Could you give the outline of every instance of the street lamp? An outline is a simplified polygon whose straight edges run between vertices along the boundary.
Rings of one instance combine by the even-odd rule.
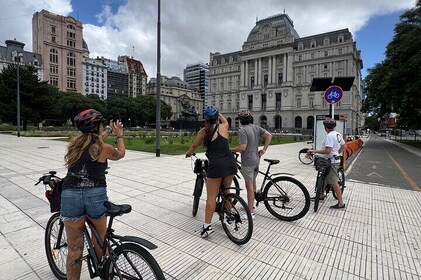
[[[20,76],[19,72],[20,68],[20,63],[22,56],[23,58],[23,53],[15,50],[15,51],[12,52],[14,58],[17,64],[17,137],[20,137]]]
[[[131,120],[132,119],[128,118],[129,124],[130,130],[131,128]]]

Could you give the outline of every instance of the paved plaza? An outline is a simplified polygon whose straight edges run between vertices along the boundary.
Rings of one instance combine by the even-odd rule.
[[[195,175],[192,171],[192,161],[181,156],[162,155],[159,159],[150,153],[127,151],[125,159],[109,163],[108,192],[109,199],[116,203],[129,203],[134,208],[132,212],[119,218],[115,223],[116,233],[142,237],[156,244],[158,249],[151,251],[165,273],[167,279],[394,279],[421,279],[421,192],[348,181],[343,198],[347,206],[345,210],[330,210],[329,206],[336,203],[332,195],[322,202],[318,212],[314,213],[312,209],[300,220],[293,222],[280,221],[273,217],[261,203],[258,208],[252,239],[246,245],[238,246],[229,240],[215,215],[213,221],[214,233],[207,239],[200,238],[206,195],[202,196],[197,217],[191,216],[193,190]],[[29,138],[0,134],[0,279],[55,279],[47,263],[44,247],[44,231],[47,221],[51,215],[42,184],[34,186],[40,176],[50,170],[56,170],[59,176],[64,176],[66,172],[63,159],[66,142],[42,138]],[[307,144],[303,143],[269,146],[266,158],[280,159],[281,163],[273,167],[273,171],[291,173],[306,186],[312,196],[316,173],[313,166],[305,166],[298,161],[297,152]],[[85,265],[82,279],[88,279]],[[266,162],[262,162],[262,167],[267,167]]]

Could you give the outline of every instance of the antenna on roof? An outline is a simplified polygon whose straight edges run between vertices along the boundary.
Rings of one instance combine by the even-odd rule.
[[[285,15],[285,9],[284,7],[284,12],[283,12]]]
[[[135,47],[133,45],[132,47],[133,53],[132,58],[134,58]]]
[[[256,16],[256,23],[258,20],[258,16]]]

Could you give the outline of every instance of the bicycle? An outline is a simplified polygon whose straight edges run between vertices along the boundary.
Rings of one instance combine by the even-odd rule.
[[[255,170],[264,176],[264,178],[260,188],[255,193],[256,207],[263,201],[267,210],[278,219],[286,221],[294,221],[303,217],[308,211],[310,207],[310,196],[308,191],[304,185],[299,181],[291,176],[293,174],[285,173],[279,173],[271,174],[270,171],[271,166],[280,163],[280,160],[268,159],[263,160],[269,163],[269,164],[265,173],[259,170]],[[237,161],[238,168],[241,169],[241,164]],[[235,157],[239,157],[237,153]]]
[[[239,245],[246,244],[251,238],[253,231],[253,223],[251,213],[245,201],[236,193],[240,191],[238,181],[234,181],[235,187],[225,187],[221,184],[216,200],[216,204],[215,211],[218,215],[224,230],[230,240]],[[200,188],[200,194],[203,187],[204,180],[206,180],[206,171],[204,167],[201,170],[197,169],[195,173],[199,175],[196,179],[195,191],[198,184]],[[207,160],[200,159],[195,154],[191,154],[196,158],[195,164],[205,167]],[[194,201],[194,207],[198,204],[199,198],[196,205]],[[234,193],[230,191],[236,191]],[[195,198],[201,196],[195,196]],[[197,214],[197,207],[196,212]]]
[[[197,214],[200,198],[202,194],[203,190],[204,183],[206,179],[206,173],[208,165],[208,160],[206,159],[201,159],[197,158],[195,153],[193,153],[191,158],[195,158],[193,171],[196,175],[195,188],[194,186],[193,197],[193,204],[192,215],[194,218]],[[238,196],[240,192],[240,189],[238,181],[236,177],[234,177],[233,182],[235,186],[235,191]]]
[[[109,217],[105,238],[101,239],[92,222],[88,219],[83,233],[84,237],[84,249],[82,257],[79,261],[86,261],[89,273],[91,279],[98,277],[102,279],[157,279],[161,280],[165,279],[164,275],[160,267],[154,258],[145,248],[152,250],[158,247],[149,241],[135,236],[122,236],[115,234],[112,226],[115,217],[130,213],[132,209],[130,205],[126,204],[117,205],[108,201],[103,204],[107,209],[105,215]],[[67,238],[64,223],[60,217],[60,212],[55,212],[50,218],[47,224],[45,232],[45,247],[48,263],[54,275],[59,279],[66,280]],[[51,171],[39,178],[37,185],[42,181],[45,186],[47,192],[59,186],[63,179],[57,176],[55,171]],[[93,237],[102,249],[101,257],[97,257],[94,248]]]
[[[304,164],[308,165],[312,163],[313,163],[313,156],[312,154],[308,154],[308,150],[311,149],[313,149],[313,141],[308,141],[307,144],[311,144],[311,148],[304,148],[299,151],[298,156],[299,161]]]
[[[336,159],[340,158],[341,159],[339,168],[336,170],[334,169],[330,160],[319,156],[315,156],[315,169],[318,171],[317,176],[315,187],[314,208],[314,212],[317,212],[325,180],[325,178],[329,172],[332,167],[338,178],[338,184],[341,190],[341,193],[343,193],[345,186],[345,175],[343,165],[343,157],[336,157]],[[337,200],[337,196],[331,184],[326,184],[326,196],[331,191],[333,196]]]

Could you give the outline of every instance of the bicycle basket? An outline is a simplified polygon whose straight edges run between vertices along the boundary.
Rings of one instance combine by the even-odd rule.
[[[208,160],[206,160],[196,159],[195,162],[194,169],[194,173],[199,174],[200,172],[201,174],[203,170],[207,171],[208,164]]]
[[[51,213],[58,212],[60,211],[61,205],[61,196],[63,181],[62,179],[60,179],[55,180],[51,180],[49,184],[49,189],[45,190],[45,195],[48,200],[50,204],[50,209]]]
[[[314,161],[314,164],[317,171],[321,170],[325,170],[326,174],[331,165],[330,166],[329,160],[322,157],[316,157]]]

